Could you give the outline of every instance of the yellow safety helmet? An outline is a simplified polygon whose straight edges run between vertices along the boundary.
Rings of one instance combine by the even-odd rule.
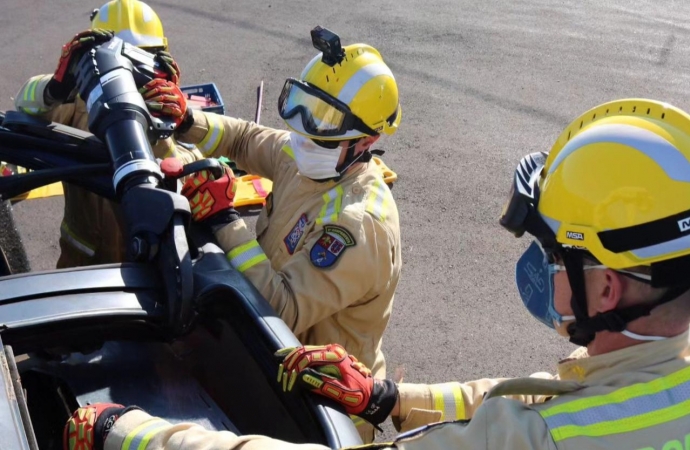
[[[342,60],[332,65],[323,62],[323,53],[319,53],[310,61],[302,72],[299,80],[291,79],[287,80],[279,104],[280,114],[290,129],[309,138],[333,141],[355,139],[369,135],[387,134],[392,135],[397,129],[402,117],[396,81],[390,69],[376,49],[366,44],[353,44],[342,48]]]
[[[500,223],[519,237],[526,231],[538,239],[546,256],[560,256],[567,271],[572,294],[571,305],[576,320],[567,327],[573,343],[586,346],[600,330],[623,332],[629,322],[648,314],[657,306],[673,300],[690,289],[690,140],[690,115],[666,103],[644,99],[623,99],[600,105],[581,115],[564,130],[548,153],[533,153],[522,159],[516,170],[510,199],[503,211]],[[590,316],[587,305],[584,269],[588,268],[609,268],[655,287],[669,288],[655,301],[616,309]],[[650,274],[626,270],[638,266],[649,266]],[[602,264],[593,266],[586,260],[593,258]]]
[[[99,9],[94,10],[91,17],[91,28],[100,28],[114,31],[116,36],[128,43],[145,49],[150,48],[160,48],[164,50],[168,49],[167,39],[164,35],[163,26],[158,16],[150,6],[143,2],[136,0],[113,0],[106,3]]]
[[[604,104],[590,110],[571,123],[558,139],[548,155],[539,183],[538,211],[554,232],[559,244],[584,248],[605,266],[616,269],[652,264],[690,255],[690,115],[668,104],[644,99],[625,99]]]

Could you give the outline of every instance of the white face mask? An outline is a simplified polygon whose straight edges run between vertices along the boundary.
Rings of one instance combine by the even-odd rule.
[[[316,180],[326,179],[336,177],[340,175],[336,170],[342,149],[339,147],[332,149],[325,148],[318,145],[311,140],[295,132],[291,132],[290,139],[290,143],[300,175]]]

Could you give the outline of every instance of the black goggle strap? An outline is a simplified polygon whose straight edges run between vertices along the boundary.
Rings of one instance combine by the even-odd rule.
[[[352,123],[348,130],[355,129],[364,133],[370,136],[375,136],[379,134],[374,130],[367,125],[357,116],[352,113],[348,107],[348,113],[352,119]]]

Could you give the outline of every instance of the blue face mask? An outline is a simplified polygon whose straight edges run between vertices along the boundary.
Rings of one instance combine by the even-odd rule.
[[[553,329],[555,323],[559,325],[565,321],[575,320],[575,316],[563,316],[554,309],[554,276],[557,272],[565,270],[563,266],[548,263],[548,259],[540,246],[537,242],[533,242],[523,254],[516,264],[516,283],[524,305],[532,315],[544,324]]]

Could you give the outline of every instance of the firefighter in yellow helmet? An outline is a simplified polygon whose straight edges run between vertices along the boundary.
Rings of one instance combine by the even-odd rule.
[[[536,319],[582,347],[558,364],[558,374],[538,373],[526,378],[494,379],[426,385],[374,380],[367,369],[339,345],[280,350],[279,379],[286,390],[299,386],[337,400],[349,411],[377,424],[391,416],[397,429],[405,432],[393,442],[377,444],[370,448],[411,450],[472,449],[685,449],[690,438],[690,352],[688,332],[690,317],[690,115],[670,105],[645,99],[626,99],[603,104],[581,115],[564,130],[549,153],[532,153],[521,160],[514,175],[511,194],[499,222],[518,237],[527,232],[535,239],[516,264],[516,282],[524,305]],[[155,434],[147,434],[147,450],[178,450],[181,442],[199,442],[186,448],[326,450],[322,445],[295,445],[258,436],[244,436],[207,431],[193,425],[159,423],[142,411],[110,410],[122,413],[120,418],[91,406],[79,410],[67,424],[65,436],[76,436],[64,448],[74,450],[81,439],[74,430],[84,417],[116,420],[105,442],[105,448],[118,448],[123,441],[135,440],[156,423]],[[91,437],[102,443],[103,431],[95,429]]]
[[[395,201],[371,158],[371,146],[384,134],[391,135],[396,131],[401,117],[397,86],[394,76],[378,51],[369,45],[357,44],[341,47],[338,36],[317,26],[312,32],[313,42],[321,52],[308,63],[300,78],[287,80],[279,99],[279,113],[291,130],[276,130],[243,120],[189,109],[176,135],[182,140],[197,144],[202,152],[227,156],[237,163],[239,169],[273,180],[273,189],[257,221],[256,239],[232,206],[232,175],[214,181],[204,175],[188,183],[182,192],[190,198],[195,220],[212,224],[219,242],[232,264],[253,283],[304,344],[341,343],[371,367],[377,377],[385,377],[385,362],[381,347],[382,337],[388,323],[402,263],[398,213]],[[156,97],[161,87],[171,88],[168,82],[151,82],[144,98]],[[161,108],[157,101],[147,101],[152,111]],[[369,440],[373,439],[373,428],[366,426]]]
[[[179,68],[167,51],[168,45],[160,19],[150,6],[137,0],[112,0],[93,12],[91,29],[78,34],[63,47],[58,66],[54,74],[34,76],[25,83],[15,98],[16,110],[88,131],[87,121],[88,117],[84,101],[75,93],[75,81],[71,71],[83,54],[95,44],[106,42],[116,35],[124,41],[155,53],[163,71],[160,75],[175,84],[179,83]],[[65,210],[60,232],[61,253],[57,264],[58,268],[122,262],[126,256],[126,243],[123,235],[122,220],[118,204],[104,199],[80,187],[63,182],[65,197]],[[155,156],[160,158],[176,156],[186,163],[203,157],[194,146],[178,144],[172,139],[165,139],[157,142],[153,149]]]
[[[94,9],[91,15],[91,28],[110,30],[118,37],[124,41],[146,50],[168,50],[168,43],[164,33],[162,22],[152,8],[144,2],[133,0],[112,0],[105,4],[99,9]]]

